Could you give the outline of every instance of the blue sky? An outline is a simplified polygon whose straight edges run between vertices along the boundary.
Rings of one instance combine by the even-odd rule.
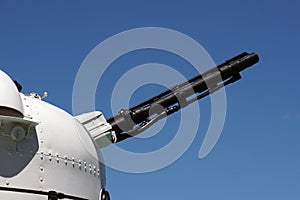
[[[23,85],[24,92],[34,91],[40,93],[48,91],[47,101],[72,113],[72,90],[76,74],[83,60],[94,47],[109,37],[129,29],[143,27],[164,27],[184,33],[200,43],[218,64],[243,51],[257,52],[262,60],[256,66],[242,73],[243,79],[226,88],[227,100],[227,112],[225,124],[221,137],[214,149],[205,159],[200,160],[198,156],[209,118],[209,98],[201,102],[201,127],[193,143],[183,156],[170,166],[161,170],[145,174],[131,174],[108,169],[107,176],[107,187],[113,200],[136,199],[203,199],[210,200],[229,199],[233,200],[246,199],[300,199],[300,137],[299,133],[300,123],[299,91],[298,84],[300,71],[299,67],[300,25],[299,3],[295,1],[233,1],[186,1],[182,2],[168,1],[82,1],[16,1],[0,0],[0,67]],[[112,114],[109,108],[111,85],[115,84],[121,72],[125,72],[136,65],[151,62],[163,63],[173,67],[188,77],[195,75],[195,71],[185,68],[180,68],[184,61],[171,55],[160,52],[145,51],[123,57],[116,61],[98,89],[96,109],[103,111],[108,118]],[[152,149],[153,145],[163,145],[166,138],[162,137],[162,141],[154,139],[150,141],[137,139],[125,142],[119,146],[141,152]],[[145,87],[135,93],[132,100],[132,104],[151,96],[164,89],[154,85],[151,89]],[[172,127],[167,127],[162,135],[172,131]]]

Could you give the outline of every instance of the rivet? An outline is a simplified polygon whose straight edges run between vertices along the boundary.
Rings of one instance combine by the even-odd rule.
[[[66,166],[67,164],[67,156],[66,155],[64,156],[65,162],[64,160]]]
[[[43,167],[40,167],[40,171],[43,171],[44,170]]]
[[[5,185],[9,185],[10,184],[9,181],[4,182],[7,184]]]
[[[56,160],[58,164],[59,162],[59,155],[60,154],[56,153],[56,158],[57,156]]]
[[[91,174],[92,172],[92,166],[93,165],[89,164],[89,170]]]
[[[79,169],[81,169],[81,162],[83,161],[79,160],[78,163],[79,161],[78,167],[79,165]]]
[[[43,178],[41,176],[40,178],[40,182],[43,182]]]

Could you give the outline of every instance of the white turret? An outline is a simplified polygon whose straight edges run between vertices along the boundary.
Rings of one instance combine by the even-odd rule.
[[[4,72],[0,71],[0,157],[1,161],[0,170],[0,199],[20,200],[67,199],[87,199],[94,200],[103,199],[108,199],[108,194],[104,191],[105,183],[105,172],[104,165],[100,162],[102,158],[94,141],[87,129],[74,117],[62,110],[41,100],[38,95],[26,95],[19,93],[15,84]]]

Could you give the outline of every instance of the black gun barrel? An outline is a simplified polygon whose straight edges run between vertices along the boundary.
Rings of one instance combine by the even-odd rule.
[[[129,109],[123,109],[115,116],[107,120],[111,125],[116,137],[115,141],[120,141],[138,134],[150,126],[157,121],[200,99],[218,90],[223,87],[240,79],[240,72],[258,62],[260,57],[255,53],[248,53],[244,52],[207,71],[192,78],[169,89]],[[148,118],[152,116],[152,120]]]

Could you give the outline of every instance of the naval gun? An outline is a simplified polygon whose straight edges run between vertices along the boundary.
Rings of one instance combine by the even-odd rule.
[[[61,109],[44,101],[45,94],[41,96],[35,93],[23,94],[21,85],[11,79],[7,74],[0,70],[0,157],[1,161],[0,170],[0,199],[17,200],[56,200],[60,199],[87,200],[109,200],[110,196],[105,187],[106,180],[104,163],[100,149],[108,145],[119,142],[139,134],[161,119],[170,115],[196,101],[218,90],[227,85],[235,82],[241,78],[240,72],[260,61],[257,53],[242,53],[211,69],[171,88],[139,104],[128,109],[123,109],[117,114],[107,120],[99,110],[74,116],[67,113]]]

